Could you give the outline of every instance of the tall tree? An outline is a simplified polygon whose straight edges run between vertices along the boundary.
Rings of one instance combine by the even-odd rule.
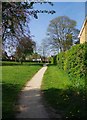
[[[25,36],[26,37],[21,38],[16,48],[16,52],[15,55],[16,59],[21,61],[21,63],[24,59],[25,61],[26,56],[32,54],[34,52],[36,45],[37,44],[33,41],[31,41],[33,40],[29,38]]]
[[[29,19],[30,21],[30,16],[35,16],[33,17],[37,19],[38,18],[37,14],[40,13],[52,13],[52,14],[56,11],[50,11],[42,10],[38,11],[40,10],[34,10],[33,8],[33,4],[39,3],[37,2],[29,2],[31,3],[27,2],[3,2],[2,5],[2,30],[3,34],[2,37],[4,41],[7,37],[8,36],[14,36],[18,38],[18,34],[20,33],[20,35],[25,34],[26,34],[25,29],[26,25],[28,28]],[[48,3],[52,4],[49,2],[48,2]],[[40,2],[43,3],[45,2]]]
[[[45,39],[43,39],[39,47],[37,48],[39,48],[38,51],[38,52],[41,56],[46,57],[49,55],[49,47],[48,42],[46,37]]]
[[[74,43],[75,40],[78,40],[78,38],[79,31],[80,30],[76,29],[76,21],[70,19],[69,17],[65,16],[61,16],[59,17],[58,17],[50,21],[50,23],[48,29],[49,42],[51,46],[52,47],[56,49],[56,51],[65,51],[71,47]]]
[[[19,41],[21,38],[22,37],[26,36],[31,37],[30,33],[29,24],[30,20],[30,16],[32,16],[37,19],[38,19],[38,13],[45,13],[52,14],[56,12],[52,10],[51,11],[49,10],[50,11],[44,10],[34,10],[33,5],[36,4],[48,3],[52,5],[54,5],[50,2],[2,2],[2,35],[3,45],[9,45],[6,43],[10,43],[9,41],[15,42],[15,44],[18,43],[14,41]]]

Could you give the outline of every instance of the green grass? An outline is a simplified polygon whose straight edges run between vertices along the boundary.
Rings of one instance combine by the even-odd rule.
[[[86,118],[87,113],[85,97],[85,90],[84,83],[85,85],[85,80],[81,81],[80,79],[80,83],[78,79],[78,82],[74,82],[74,80],[73,78],[73,82],[72,82],[67,74],[62,70],[58,69],[58,66],[50,66],[46,72],[43,79],[42,88],[44,95],[45,99],[47,102],[47,104],[54,108],[56,111],[56,112],[60,113],[63,118]],[[79,83],[78,85],[76,84]]]
[[[20,91],[27,81],[31,79],[34,74],[42,67],[38,65],[37,66],[35,65],[29,65],[31,66],[25,65],[15,65],[13,66],[2,66],[2,117],[5,118],[9,118],[9,117],[13,118],[14,116],[15,111],[14,107],[17,100],[18,95]]]

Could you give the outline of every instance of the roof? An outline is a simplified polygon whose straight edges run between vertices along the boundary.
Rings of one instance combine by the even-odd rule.
[[[84,28],[87,21],[87,15],[84,21],[83,25],[78,36],[79,39],[82,33]]]

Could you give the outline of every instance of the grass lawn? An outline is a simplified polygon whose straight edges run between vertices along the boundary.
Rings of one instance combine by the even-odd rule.
[[[17,100],[18,94],[27,81],[31,79],[32,77],[41,67],[40,65],[15,65],[15,64],[10,66],[10,64],[7,66],[2,66],[2,111],[3,115],[2,113],[3,118],[9,118],[9,117],[13,118],[14,116],[14,107],[15,103]]]
[[[57,112],[61,114],[63,118],[70,118],[70,119],[74,117],[75,118],[86,118],[87,113],[85,97],[85,90],[84,83],[85,85],[85,80],[82,80],[82,82],[78,82],[78,86],[77,88],[77,83],[72,82],[66,73],[62,70],[58,69],[58,66],[49,66],[45,74],[43,79],[42,88],[46,102],[47,102],[47,104],[54,108],[56,111]]]

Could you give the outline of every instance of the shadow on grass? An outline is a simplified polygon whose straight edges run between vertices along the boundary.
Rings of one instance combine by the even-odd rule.
[[[60,113],[63,118],[63,119],[67,119],[69,118],[71,120],[72,118],[76,118],[79,119],[79,118],[83,120],[83,119],[85,120],[87,116],[86,99],[84,91],[82,89],[79,93],[78,91],[73,89],[74,88],[65,89],[67,90],[60,89],[50,88],[52,89],[44,90],[43,92],[44,94],[43,95],[45,98],[48,104],[52,106],[54,108],[55,108],[57,113],[58,113],[59,115]],[[14,109],[16,101],[18,96],[17,96],[19,92],[18,92],[20,88],[21,87],[17,84],[13,85],[14,84],[7,84],[3,83],[2,88],[2,103],[3,101],[2,108],[2,115],[3,119],[11,118],[15,118],[15,109]],[[40,95],[39,97],[40,91],[37,89],[33,89],[28,91],[24,91],[24,93],[23,93],[25,97],[24,96],[24,100],[25,102],[27,97],[28,97],[31,99],[29,103],[30,109],[32,106],[32,104],[35,104],[33,109],[35,110],[41,106],[37,106],[37,102],[35,102],[34,98],[35,100],[39,99]],[[30,92],[30,96],[29,97],[29,92]],[[32,97],[33,99],[34,101],[32,101]]]
[[[74,118],[80,119],[84,119],[85,120],[87,117],[87,113],[86,102],[87,104],[85,92],[82,90],[78,91],[72,88],[66,89],[67,90],[60,89],[50,88],[52,89],[43,90],[44,95],[43,96],[45,97],[45,101],[46,100],[48,105],[52,107],[56,110],[56,112],[61,114],[62,117],[63,115],[63,119],[70,119],[70,120]]]
[[[17,120],[16,119],[20,120],[23,118],[15,118],[22,112],[25,116],[24,115],[25,119],[29,119],[29,117],[32,118],[36,116],[36,118],[38,117],[39,119],[39,115],[41,118],[41,116],[44,117],[43,108],[43,101],[41,95],[40,97],[41,93],[40,89],[36,88],[28,90],[25,90],[19,93],[18,90],[19,92],[19,87],[16,83],[15,85],[11,84],[3,84],[3,93],[4,93],[2,97],[3,102],[2,119],[2,120],[7,119],[5,120],[9,119],[13,119]],[[24,114],[27,112],[29,114]],[[23,100],[22,101],[22,102],[19,101]],[[27,87],[29,87],[28,85]],[[36,114],[33,114],[34,113]]]
[[[13,109],[15,104],[16,98],[17,100],[17,95],[20,88],[21,87],[17,84],[13,84],[15,85],[11,84],[3,83],[2,86],[2,118],[5,119],[10,118],[14,118],[14,109]]]
[[[62,117],[63,115],[63,119],[67,119],[69,118],[70,120],[76,118],[76,119],[80,119],[85,120],[87,117],[87,109],[86,105],[87,101],[86,101],[87,99],[85,93],[86,92],[82,90],[78,91],[72,88],[66,89],[67,90],[59,89],[51,88],[47,90],[43,90],[42,92],[43,94],[44,92],[43,97],[45,97],[46,101],[47,101],[48,105],[52,106],[54,109],[55,107],[56,113],[61,114]],[[11,118],[15,118],[15,111],[14,107],[18,96],[17,96],[19,92],[20,88],[20,85],[16,84],[12,85],[14,84],[7,84],[3,83],[2,88],[2,115],[3,119]],[[37,89],[32,89],[34,90],[30,90],[30,96],[27,95],[29,95],[29,91],[25,91],[24,93],[25,95],[24,102],[28,96],[30,99],[34,98],[35,99],[39,99],[40,95],[39,97],[39,92],[41,92]],[[31,102],[32,104],[32,101],[35,107],[34,109],[36,110],[37,109],[36,106],[36,102],[31,100],[30,103],[29,101],[29,106],[33,107],[32,106]],[[38,106],[38,110],[39,108],[41,106]]]

